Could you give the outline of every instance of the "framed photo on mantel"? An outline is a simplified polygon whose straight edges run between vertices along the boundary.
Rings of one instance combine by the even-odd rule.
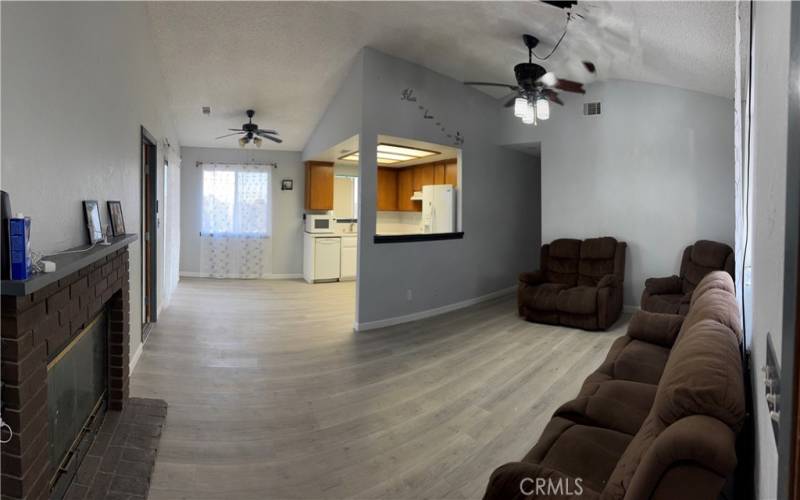
[[[111,223],[112,232],[113,236],[120,236],[125,234],[125,228],[123,215],[120,201],[107,201],[109,216]]]

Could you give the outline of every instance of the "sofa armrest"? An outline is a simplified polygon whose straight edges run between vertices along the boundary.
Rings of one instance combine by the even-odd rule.
[[[599,498],[599,492],[591,491],[584,483],[583,479],[572,477],[552,468],[529,462],[511,462],[498,467],[492,474],[482,500],[525,500],[541,498],[553,498],[552,491],[548,489],[548,485],[561,488],[558,499],[574,499]]]
[[[597,284],[597,288],[614,287],[618,286],[619,282],[618,277],[614,274],[607,274],[602,277]]]
[[[529,285],[537,285],[545,282],[543,273],[539,270],[536,271],[520,273],[518,277],[520,283],[523,283]]]
[[[675,314],[655,313],[639,310],[632,317],[629,323],[627,334],[631,338],[658,345],[669,348],[672,347],[684,320],[683,316]]]
[[[651,295],[670,294],[682,293],[682,283],[680,277],[673,275],[668,277],[660,277],[648,278],[645,282],[645,288]]]
[[[737,461],[735,448],[736,436],[730,427],[718,419],[705,415],[691,415],[675,422],[662,431],[644,454],[630,481],[624,498],[651,498],[652,494],[669,468],[678,464],[687,464],[712,472],[724,480],[734,471]]]

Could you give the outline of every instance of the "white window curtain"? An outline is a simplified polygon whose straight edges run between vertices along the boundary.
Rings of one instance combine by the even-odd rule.
[[[204,273],[214,278],[261,278],[270,274],[271,250],[271,222],[270,165],[203,163],[203,203],[202,208],[201,251]]]

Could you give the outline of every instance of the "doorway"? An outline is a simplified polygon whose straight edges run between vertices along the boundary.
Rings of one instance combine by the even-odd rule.
[[[155,138],[145,128],[141,126],[141,218],[142,292],[142,316],[141,341],[144,343],[153,325],[157,320],[157,249],[158,202],[156,193],[157,187],[157,148]]]

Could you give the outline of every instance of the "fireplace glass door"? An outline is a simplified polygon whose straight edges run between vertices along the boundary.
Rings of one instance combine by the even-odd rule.
[[[58,470],[68,461],[69,455],[83,437],[87,421],[100,410],[104,408],[107,379],[106,344],[108,333],[107,313],[102,312],[52,360],[48,364],[48,440],[50,461],[58,477]]]

